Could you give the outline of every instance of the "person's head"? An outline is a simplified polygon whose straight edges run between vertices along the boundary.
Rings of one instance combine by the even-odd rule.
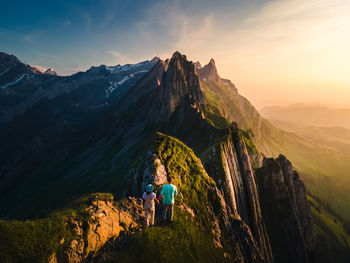
[[[172,177],[169,177],[168,180],[169,184],[172,184]]]
[[[148,184],[146,187],[146,193],[151,193],[152,192],[154,188],[152,184]]]

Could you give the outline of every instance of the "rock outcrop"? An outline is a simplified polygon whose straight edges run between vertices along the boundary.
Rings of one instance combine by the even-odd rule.
[[[259,183],[259,194],[262,207],[263,216],[266,223],[271,243],[273,255],[276,262],[310,262],[314,248],[313,233],[310,209],[306,199],[306,194],[304,185],[290,163],[284,156],[280,155],[278,159],[266,158],[263,161],[263,166],[256,171],[256,176]]]
[[[132,231],[136,231],[143,226],[144,218],[144,214],[141,199],[131,198],[127,198],[118,202],[114,202],[105,200],[100,200],[98,196],[92,198],[92,200],[90,205],[86,208],[85,212],[89,217],[83,222],[77,218],[72,217],[68,218],[68,223],[71,227],[74,237],[70,242],[68,249],[64,253],[65,262],[72,263],[77,263],[94,261],[95,257],[103,257],[102,249],[108,241],[117,239]],[[58,262],[54,253],[49,257],[49,262]],[[60,245],[64,245],[65,240],[61,240]]]

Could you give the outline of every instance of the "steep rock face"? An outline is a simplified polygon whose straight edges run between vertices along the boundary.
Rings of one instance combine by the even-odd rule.
[[[259,183],[259,193],[262,206],[262,210],[267,227],[275,260],[278,262],[309,262],[309,258],[313,250],[313,234],[310,209],[306,199],[305,187],[296,174],[288,160],[281,154],[277,160],[264,158],[263,166],[256,171],[257,179]]]
[[[200,109],[202,104],[204,104],[204,97],[199,85],[199,79],[195,71],[195,65],[190,61],[188,61],[185,55],[181,55],[179,52],[175,52],[170,60],[168,69],[164,77],[164,86],[163,90],[165,99],[171,113],[175,110],[176,106],[179,104],[181,99],[186,95],[190,97],[193,102],[193,105]]]
[[[242,138],[240,137],[238,129],[235,131],[230,133],[230,135],[216,147],[213,150],[209,156],[209,160],[206,164],[208,167],[210,175],[211,173],[218,183],[219,188],[223,194],[227,203],[233,207],[236,214],[238,216],[250,227],[252,235],[253,235],[267,263],[271,260],[272,256],[268,235],[266,231],[260,207],[260,203],[251,162],[246,145]],[[216,168],[215,163],[221,165],[222,169],[221,171]],[[209,163],[215,160],[214,165]]]
[[[276,159],[281,166],[285,184],[287,185],[289,194],[293,209],[299,220],[301,229],[303,236],[305,244],[306,249],[310,255],[315,249],[314,244],[313,226],[310,208],[306,196],[306,189],[304,183],[300,180],[299,175],[294,169],[290,161],[285,157],[285,156],[281,155]]]
[[[244,183],[246,195],[247,209],[248,218],[246,218],[247,224],[251,227],[253,235],[256,237],[257,241],[260,245],[266,259],[269,260],[271,259],[271,251],[268,237],[266,232],[260,207],[260,203],[256,184],[249,155],[247,149],[246,145],[240,139],[236,137],[235,140],[235,146],[239,160],[242,180]]]
[[[164,62],[159,62],[157,63],[165,66],[160,67],[157,76],[161,74],[162,76],[157,88],[148,93],[147,100],[143,107],[147,109],[147,123],[166,123],[170,118],[173,113],[177,110],[179,105],[184,104],[189,105],[199,113],[204,103],[204,97],[199,85],[199,78],[195,71],[195,67],[192,62],[187,60],[186,56],[182,55],[176,51],[168,63]],[[152,82],[146,86],[142,86],[142,90],[148,91],[150,87],[155,86]],[[137,93],[142,95],[146,91],[138,92]],[[138,89],[137,85],[134,89]],[[148,74],[155,74],[151,72]]]
[[[161,82],[163,73],[167,70],[168,64],[162,60],[158,60],[152,69],[147,73],[129,90],[124,98],[119,105],[117,109],[117,114],[125,110],[129,107],[135,103],[141,98],[153,90],[158,88]]]

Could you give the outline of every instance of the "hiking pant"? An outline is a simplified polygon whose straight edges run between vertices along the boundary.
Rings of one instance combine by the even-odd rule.
[[[171,204],[173,205],[167,205],[163,204],[163,221],[166,221],[167,219],[167,214],[169,213],[168,221],[171,222],[173,221],[173,206],[175,205]]]
[[[150,208],[145,208],[145,216],[146,226],[153,225],[154,225],[154,221],[155,209],[154,207]]]

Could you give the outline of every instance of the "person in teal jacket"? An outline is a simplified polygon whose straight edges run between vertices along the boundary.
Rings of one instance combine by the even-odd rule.
[[[163,215],[163,222],[166,222],[171,223],[173,220],[173,210],[175,199],[175,198],[177,195],[178,194],[176,186],[172,184],[172,180],[171,176],[168,180],[169,184],[165,184],[162,188],[160,195],[163,197],[163,208],[164,206]]]

